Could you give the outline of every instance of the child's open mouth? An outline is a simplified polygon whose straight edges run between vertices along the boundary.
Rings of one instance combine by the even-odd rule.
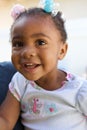
[[[31,72],[35,72],[37,68],[41,66],[41,64],[29,63],[24,63],[23,65],[23,69],[26,71]]]
[[[25,69],[26,68],[33,69],[41,65],[37,64],[27,63],[29,64],[24,64]]]

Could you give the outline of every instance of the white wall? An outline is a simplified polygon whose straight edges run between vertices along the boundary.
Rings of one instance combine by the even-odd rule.
[[[66,23],[66,27],[68,35],[68,46],[69,46],[67,55],[64,60],[64,61],[60,63],[64,65],[63,66],[67,67],[68,71],[69,69],[70,71],[80,75],[83,76],[87,68],[87,55],[86,57],[87,53],[87,18],[82,18],[84,19],[78,19],[68,20]]]

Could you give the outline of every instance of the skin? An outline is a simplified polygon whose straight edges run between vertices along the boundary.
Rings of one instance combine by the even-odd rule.
[[[35,17],[29,16],[28,18],[26,17],[22,17],[24,18],[18,20],[14,25],[11,31],[12,49],[12,61],[16,69],[22,74],[29,80],[33,80],[40,86],[44,89],[52,91],[61,87],[61,84],[65,79],[66,74],[62,71],[58,70],[57,66],[58,60],[62,60],[64,57],[67,51],[67,44],[62,42],[60,33],[56,28],[52,20],[48,17],[44,18],[39,16]],[[12,96],[10,92],[8,92],[7,97],[1,106],[0,111],[0,125],[2,122],[3,126],[0,127],[0,129],[5,130],[9,130],[13,129],[14,125],[16,122],[20,113],[20,103]],[[3,127],[7,126],[6,127],[6,128]]]
[[[24,17],[22,20],[16,23],[12,30],[12,61],[17,70],[21,73],[29,80],[33,80],[39,85],[43,88],[45,87],[45,89],[50,90],[52,89],[53,90],[59,87],[61,83],[61,74],[63,77],[66,75],[57,69],[57,64],[58,60],[62,60],[65,55],[67,50],[67,44],[66,44],[61,41],[61,37],[60,33],[56,28],[53,22],[50,18],[51,17],[47,17],[46,20],[42,17],[38,16],[38,17],[39,18],[30,16],[29,18]],[[30,67],[29,65],[30,63]]]

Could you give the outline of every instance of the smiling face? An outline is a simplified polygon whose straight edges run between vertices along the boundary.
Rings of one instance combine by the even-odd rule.
[[[52,20],[48,17],[47,16],[45,20],[44,18],[39,16],[33,17],[32,16],[26,17],[26,16],[16,21],[16,22],[12,28],[11,32],[12,48],[12,61],[17,70],[24,75],[27,79],[36,81],[37,80],[50,77],[50,75],[53,76],[57,73],[57,62],[63,58],[65,54],[67,49],[66,44],[62,43],[61,38],[60,32],[57,30]]]

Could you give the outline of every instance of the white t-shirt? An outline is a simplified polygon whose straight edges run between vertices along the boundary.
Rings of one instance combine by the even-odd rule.
[[[19,102],[21,102],[21,106],[22,114],[21,113],[22,118],[22,122],[25,127],[25,130],[87,130],[87,117],[86,119],[87,113],[87,80],[82,79],[82,78],[66,72],[67,74],[67,81],[64,82],[61,88],[53,91],[49,91],[44,89],[37,85],[34,81],[30,81],[24,78],[25,77],[18,72],[13,76],[13,77],[9,85],[10,92],[12,93]]]

